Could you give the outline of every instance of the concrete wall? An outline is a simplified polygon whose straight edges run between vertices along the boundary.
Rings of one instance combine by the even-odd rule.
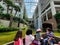
[[[8,27],[10,22],[11,21],[5,20],[0,19],[0,25],[2,25],[6,27]],[[17,22],[13,22],[12,25],[12,27],[17,27],[18,23]]]
[[[0,25],[2,25],[6,27],[10,26],[9,25],[9,23],[10,21],[0,19]]]

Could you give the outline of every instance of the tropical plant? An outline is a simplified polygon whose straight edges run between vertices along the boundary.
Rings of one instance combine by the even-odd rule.
[[[7,5],[7,12],[8,14],[9,10],[10,5],[12,7],[13,6],[13,2],[10,0],[3,0]]]
[[[60,19],[60,13],[56,13],[55,16],[56,19]]]
[[[55,16],[54,16],[58,24],[60,23],[60,13],[56,13]]]
[[[28,17],[26,13],[26,9],[24,7],[23,18],[24,20],[28,21]]]
[[[0,18],[2,19],[6,18],[5,19],[9,20],[10,18],[10,14],[5,13],[7,14],[1,13],[0,14]]]
[[[1,14],[4,9],[0,4],[0,12]]]
[[[10,0],[4,0],[4,1],[7,5],[7,14],[9,11],[9,7],[11,7],[11,13],[10,11],[11,14],[12,15],[13,7],[14,5],[12,1]],[[13,18],[11,15],[10,19],[10,22],[9,27],[11,27],[12,26]]]
[[[14,8],[16,12],[15,14],[16,16],[17,12],[20,12],[21,10],[21,8],[19,6],[15,5],[14,4]]]
[[[16,16],[17,12],[21,12],[21,7],[20,7],[16,5],[14,5],[14,8],[16,12],[15,14]],[[20,24],[20,15],[19,13],[18,22],[18,28]]]

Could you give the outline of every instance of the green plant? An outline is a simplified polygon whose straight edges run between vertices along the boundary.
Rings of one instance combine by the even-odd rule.
[[[60,13],[56,13],[54,17],[57,19],[60,19]]]
[[[3,18],[10,19],[10,15],[12,14],[8,14],[0,13],[0,18],[3,19]]]
[[[60,24],[59,23],[57,27],[58,27],[59,30],[60,28]]]
[[[60,23],[60,13],[56,13],[55,16],[54,16],[58,24]]]
[[[7,27],[0,27],[0,32],[4,32],[15,31],[19,30],[19,28]]]
[[[57,28],[58,26],[58,32],[60,32],[60,24],[58,24]]]

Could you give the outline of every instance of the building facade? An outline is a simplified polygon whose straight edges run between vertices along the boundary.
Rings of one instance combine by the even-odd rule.
[[[47,28],[48,27],[54,29],[54,30],[57,29],[57,23],[55,19],[54,16],[55,14],[60,12],[60,0],[39,0],[38,7],[39,10],[38,10],[38,14],[37,15],[39,15],[39,17],[38,17],[39,19],[38,20],[39,22],[37,24],[38,24],[38,28],[41,28],[42,27],[42,28]],[[34,14],[35,17],[34,17],[35,19],[34,20],[36,20],[36,18],[35,18],[36,16],[35,16],[35,13]],[[41,23],[42,25],[40,25]],[[34,21],[37,22],[37,21]],[[37,12],[35,11],[35,12]],[[36,23],[35,24],[36,24]]]

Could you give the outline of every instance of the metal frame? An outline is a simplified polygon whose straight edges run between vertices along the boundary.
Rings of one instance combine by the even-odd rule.
[[[38,5],[34,5],[33,4],[37,3],[39,2],[34,2],[31,0],[25,0],[27,1],[23,3],[27,4],[29,4],[25,6],[29,6],[30,4],[30,11],[29,9],[30,14],[32,14],[31,11],[31,7],[33,5],[33,6],[37,6]]]

